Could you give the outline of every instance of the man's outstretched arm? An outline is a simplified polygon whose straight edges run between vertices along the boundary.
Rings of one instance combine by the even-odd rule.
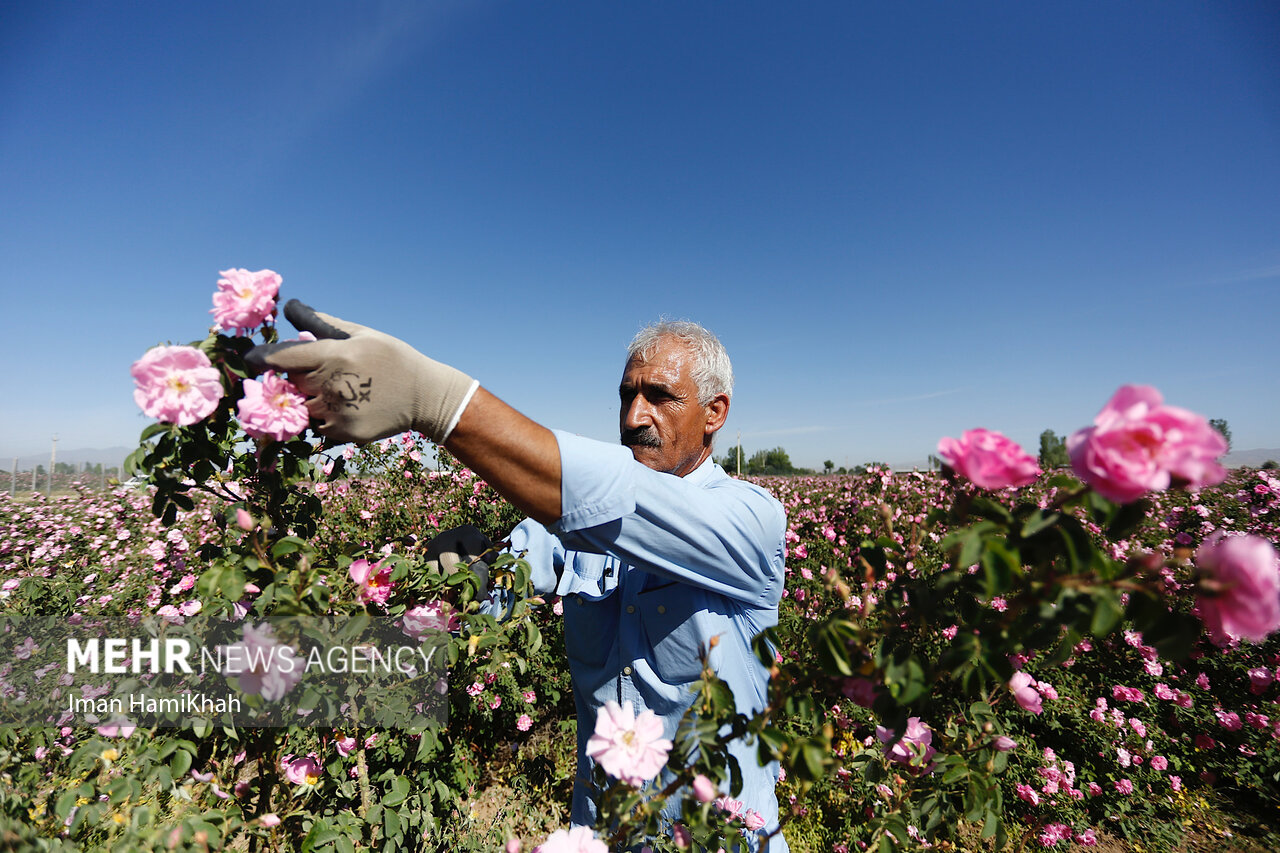
[[[403,341],[372,329],[318,312],[294,299],[285,305],[285,316],[300,330],[312,333],[317,340],[258,346],[246,358],[255,369],[284,371],[305,396],[314,427],[323,435],[341,441],[364,443],[413,429],[442,444],[530,517],[546,525],[561,517],[561,466],[556,436],[489,393],[462,372],[427,357]]]
[[[553,523],[561,518],[561,461],[557,440],[551,431],[528,418],[480,386],[475,392],[445,443],[445,447],[489,483],[513,504],[530,517],[543,524]]]

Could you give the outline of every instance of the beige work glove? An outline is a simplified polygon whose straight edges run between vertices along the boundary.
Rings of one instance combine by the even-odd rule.
[[[271,369],[287,373],[290,381],[308,398],[307,407],[320,433],[339,442],[364,443],[414,429],[437,443],[444,443],[479,383],[453,367],[434,361],[398,339],[376,330],[320,313],[295,299],[285,304],[283,313],[297,329],[314,334],[317,339],[256,346],[246,354],[246,363],[260,371]]]
[[[429,570],[451,574],[458,569],[458,564],[469,565],[481,581],[481,598],[486,597],[488,590],[489,567],[487,561],[496,558],[497,551],[493,543],[486,535],[473,525],[464,525],[440,533],[429,542],[425,554]]]

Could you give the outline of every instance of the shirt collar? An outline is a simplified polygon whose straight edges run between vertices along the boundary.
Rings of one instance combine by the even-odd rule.
[[[705,485],[716,477],[717,467],[711,455],[698,466],[698,467],[684,477],[683,479],[696,485]]]

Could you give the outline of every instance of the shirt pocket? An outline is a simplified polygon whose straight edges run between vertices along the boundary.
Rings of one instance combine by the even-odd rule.
[[[641,623],[649,646],[652,650],[651,663],[655,672],[664,683],[675,685],[687,684],[699,678],[702,671],[702,652],[706,649],[709,637],[704,636],[705,599],[702,591],[678,582],[648,588],[637,596],[637,605],[641,613]]]
[[[618,598],[616,594],[619,566],[616,558],[574,552],[561,579],[560,592],[564,597],[565,641],[567,654],[571,662],[591,668],[604,667],[616,646],[619,626]]]

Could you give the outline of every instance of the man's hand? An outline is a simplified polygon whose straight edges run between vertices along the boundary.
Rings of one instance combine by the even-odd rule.
[[[471,524],[440,532],[427,545],[426,556],[430,570],[451,574],[456,570],[459,563],[469,566],[481,579],[481,598],[488,592],[488,563],[480,557],[488,556],[489,561],[498,555],[491,539]]]
[[[315,334],[316,342],[291,342],[257,346],[246,355],[247,364],[260,371],[270,369],[289,373],[289,378],[307,397],[307,408],[322,434],[338,441],[364,443],[415,428],[439,444],[447,438],[478,384],[460,371],[430,359],[401,340],[375,330],[321,313],[294,299],[284,305],[284,314],[297,329]]]

